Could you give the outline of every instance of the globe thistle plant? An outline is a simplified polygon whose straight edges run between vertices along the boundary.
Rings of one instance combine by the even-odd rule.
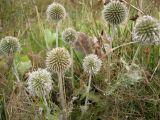
[[[77,40],[78,36],[76,30],[75,30],[72,28],[67,28],[67,30],[66,28],[62,34],[62,36],[63,40],[71,45],[70,48],[71,55],[72,61],[73,61],[73,43]],[[72,64],[71,68],[72,78],[72,88],[74,88],[74,74],[73,63]]]
[[[54,2],[50,5],[49,5],[46,12],[48,20],[52,22],[55,22],[56,24],[56,47],[58,47],[58,23],[66,17],[66,13],[65,9],[61,4]]]
[[[98,58],[98,56],[94,54],[89,54],[91,55],[86,56],[83,61],[83,65],[84,71],[85,72],[89,74],[89,81],[86,92],[85,106],[83,107],[86,108],[82,111],[81,118],[82,119],[84,114],[87,109],[88,100],[90,87],[91,86],[91,82],[92,76],[93,74],[97,74],[100,70],[102,65],[102,61]]]
[[[20,50],[20,45],[19,40],[15,37],[9,36],[7,36],[3,38],[2,39],[0,42],[0,53],[7,55],[8,54],[13,53],[14,54]]]
[[[160,23],[154,18],[150,16],[143,16],[139,18],[138,19],[134,28],[132,35],[133,35],[133,39],[134,41],[138,41],[142,43],[143,44],[159,44],[160,42]]]
[[[46,12],[48,20],[51,21],[58,22],[64,19],[66,15],[66,13],[65,9],[61,4],[53,2],[51,5],[49,5]]]
[[[123,3],[118,0],[114,0],[112,1],[105,6],[103,11],[102,14],[103,18],[109,23],[113,26],[112,31],[112,39],[114,39],[115,30],[115,26],[120,24],[126,20],[128,13],[127,8]],[[111,64],[112,54],[109,54],[108,59],[108,70],[107,75],[108,73],[107,77],[108,75],[108,81],[110,81],[110,78],[111,74],[110,76],[111,70],[110,68]],[[110,41],[110,46],[112,49],[112,41]]]
[[[48,96],[46,95],[50,95],[49,94],[52,89],[52,80],[50,72],[49,72],[45,69],[38,69],[37,71],[33,71],[33,72],[29,74],[28,83],[28,89],[30,94],[34,96],[43,97],[43,95]]]
[[[46,59],[46,65],[49,70],[56,73],[63,73],[67,70],[68,70],[71,64],[71,58],[69,52],[64,48],[55,48],[49,52]]]
[[[20,51],[20,45],[19,40],[15,37],[9,36],[7,36],[3,38],[2,39],[0,42],[0,54],[5,55],[7,58],[8,56],[8,55],[12,54],[13,55],[19,51]],[[12,65],[13,63],[12,67],[12,71],[16,78],[19,83],[20,81],[19,76],[17,70],[14,58],[13,57],[13,61]]]
[[[103,12],[103,16],[105,20],[109,23],[114,24],[112,25],[117,25],[125,21],[125,20],[127,16],[127,10],[126,6],[122,3],[118,1],[114,0],[112,1],[105,6]]]
[[[37,96],[42,99],[44,100],[44,104],[46,108],[46,117],[48,120],[49,113],[50,115],[50,110],[48,106],[48,104],[46,98],[49,94],[51,91],[53,87],[52,86],[53,81],[52,80],[50,72],[49,72],[45,69],[39,69],[36,71],[31,72],[33,73],[29,73],[28,81],[27,85],[28,83],[28,89],[29,93],[33,96]]]
[[[58,81],[60,96],[60,100],[63,113],[63,115],[62,115],[64,120],[67,119],[66,110],[66,100],[64,94],[64,87],[63,89],[64,84],[62,79],[62,75],[63,76],[65,71],[68,70],[71,65],[71,58],[69,52],[64,48],[55,48],[49,52],[46,59],[46,65],[49,70],[53,72],[57,73],[58,77]]]
[[[72,44],[73,42],[77,40],[78,36],[77,37],[77,32],[72,28],[69,28],[65,29],[65,30],[62,35],[63,40],[68,43]]]
[[[83,61],[83,64],[84,72],[93,74],[97,74],[101,67],[102,63],[102,62],[98,57],[98,56],[94,54],[89,54],[91,55],[86,56]]]

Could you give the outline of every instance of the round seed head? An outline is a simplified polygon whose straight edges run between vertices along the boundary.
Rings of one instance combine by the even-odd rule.
[[[48,69],[52,72],[58,73],[62,73],[66,71],[71,65],[71,57],[68,51],[64,48],[55,48],[49,52],[46,59],[46,65]]]
[[[78,36],[77,37],[77,33],[74,29],[70,28],[67,28],[62,34],[62,36],[63,40],[69,43],[72,43],[77,40]]]
[[[159,44],[160,42],[160,24],[157,20],[150,16],[142,16],[144,17],[140,17],[137,21],[132,33],[133,39],[134,41],[138,41],[142,43],[143,44]]]
[[[114,24],[112,25],[117,25],[125,21],[127,17],[127,7],[122,3],[118,1],[112,1],[109,3],[104,7],[103,14],[102,14],[105,20],[109,23]]]
[[[0,53],[5,54],[13,53],[13,54],[20,50],[20,44],[18,39],[14,37],[10,36],[5,36],[7,37],[3,38],[2,39],[0,42]]]
[[[34,96],[43,97],[43,95],[49,95],[49,94],[52,89],[52,80],[50,72],[49,72],[45,69],[38,69],[37,71],[33,71],[33,72],[29,74],[28,83],[28,89],[30,94]]]
[[[97,74],[100,69],[102,65],[102,61],[98,58],[98,56],[94,54],[89,54],[91,55],[86,56],[83,61],[83,64],[84,72],[88,73]]]
[[[49,5],[46,12],[48,20],[51,21],[58,22],[63,19],[65,18],[66,14],[65,8],[60,4],[58,3],[53,2],[51,5]]]

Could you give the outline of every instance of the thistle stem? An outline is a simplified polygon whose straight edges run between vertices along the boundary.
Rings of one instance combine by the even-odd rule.
[[[86,108],[87,106],[89,94],[91,83],[92,74],[90,72],[89,77],[89,81],[86,93],[85,106]]]
[[[122,47],[132,44],[138,43],[140,41],[133,41],[135,42],[131,42],[123,44],[113,48],[112,51],[114,51]]]
[[[89,93],[91,85],[91,83],[92,75],[90,71],[89,76],[89,81],[86,92],[86,96],[84,108],[81,115],[81,120],[82,120],[83,117],[85,112],[86,112],[87,108],[88,104],[87,106],[88,103]]]
[[[108,67],[107,74],[108,80],[110,83],[111,75],[111,68],[110,70],[111,66],[112,58],[112,54],[111,52],[108,56]],[[112,50],[112,42],[114,38],[115,28],[115,26],[113,26],[112,31],[112,40],[110,42],[110,46]]]
[[[47,101],[45,95],[43,93],[43,98],[46,109],[47,114],[46,112],[46,117],[48,120],[48,117],[50,113],[50,109],[49,109]]]
[[[15,62],[15,60],[13,60],[13,62],[12,71],[15,76],[17,80],[17,82],[20,82],[19,74],[18,74]]]
[[[75,86],[74,85],[74,68],[73,63],[74,59],[73,56],[74,58],[73,51],[73,47],[71,46],[70,48],[72,60],[71,71],[71,73],[72,85],[73,90]]]
[[[134,64],[140,50],[141,46],[140,44],[137,49],[135,54],[134,55],[131,65],[132,66]]]
[[[57,22],[56,27],[56,49],[58,46],[58,33],[59,27]]]
[[[143,14],[145,14],[142,10],[138,8],[133,5],[128,3],[126,0],[122,0],[122,1],[130,6],[136,10]]]
[[[67,120],[66,109],[66,100],[64,96],[64,90],[63,86],[62,73],[58,73],[58,77],[59,87],[60,97],[60,101],[62,109],[62,112],[63,120]]]

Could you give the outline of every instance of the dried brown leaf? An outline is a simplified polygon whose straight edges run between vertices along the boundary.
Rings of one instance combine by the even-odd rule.
[[[44,67],[45,65],[43,56],[42,52],[41,52],[37,54],[36,54],[31,51],[31,52],[28,53],[28,56],[32,63],[33,68],[35,68]]]
[[[78,38],[76,42],[74,44],[74,48],[75,48],[85,54],[85,55],[91,53],[92,49],[92,42],[89,37],[89,36],[82,32],[78,32]]]

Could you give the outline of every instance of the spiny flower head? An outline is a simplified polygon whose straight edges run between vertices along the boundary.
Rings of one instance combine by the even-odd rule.
[[[134,41],[138,41],[142,43],[143,44],[159,44],[160,42],[160,24],[157,20],[150,16],[145,16],[138,18],[138,19],[134,28],[133,31],[132,36],[133,34],[133,39]]]
[[[48,54],[46,60],[46,65],[49,70],[56,73],[62,73],[66,71],[71,65],[71,57],[68,51],[64,48],[55,48],[51,50]]]
[[[7,36],[3,38],[2,39],[0,42],[0,53],[5,54],[13,53],[13,54],[20,50],[20,45],[19,40],[15,37],[9,36]]]
[[[126,6],[122,3],[118,1],[114,0],[112,1],[105,6],[103,12],[103,16],[105,20],[109,23],[114,24],[112,25],[117,25],[123,22],[124,22],[127,17],[127,10]]]
[[[97,73],[100,69],[102,65],[102,61],[98,58],[98,56],[94,54],[89,54],[91,55],[86,56],[83,61],[83,64],[84,72],[88,73],[97,74]]]
[[[66,15],[66,13],[65,9],[61,4],[54,2],[50,5],[49,5],[46,12],[48,20],[51,21],[58,22],[64,19]]]
[[[77,40],[78,36],[77,37],[77,33],[74,29],[70,28],[69,28],[65,29],[65,30],[62,34],[63,40],[69,43],[72,43]]]
[[[53,83],[51,76],[50,72],[49,72],[45,69],[38,69],[37,71],[33,71],[33,72],[29,74],[28,83],[28,89],[30,94],[34,96],[43,97],[44,94],[45,96],[49,94],[52,89],[52,81]]]

